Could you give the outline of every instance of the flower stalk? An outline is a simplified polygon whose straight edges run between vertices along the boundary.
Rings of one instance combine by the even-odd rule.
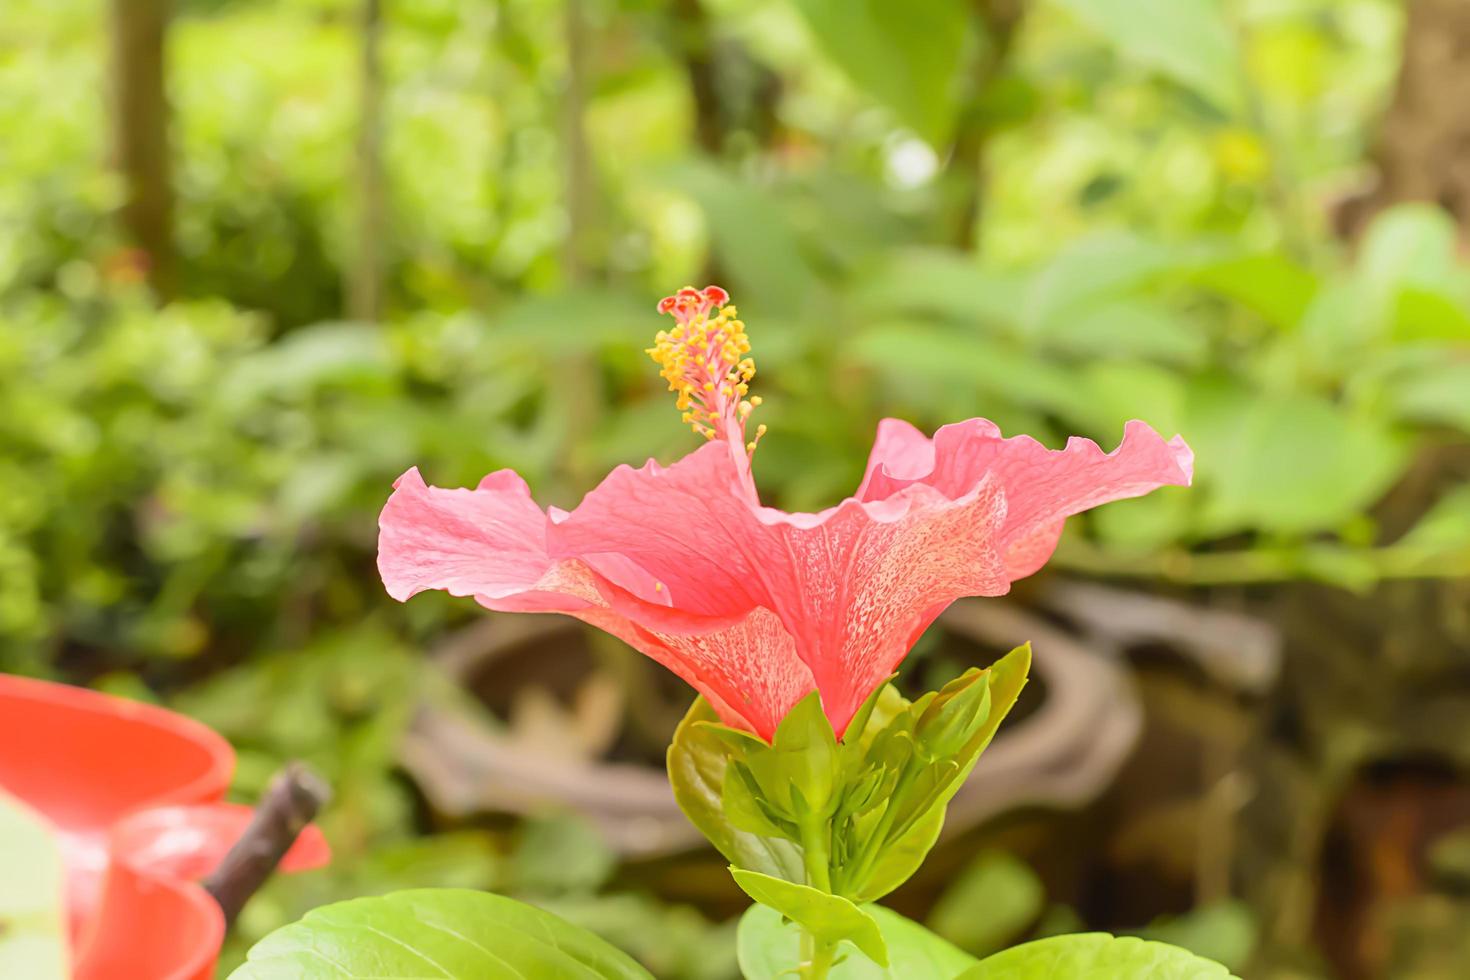
[[[809,819],[802,823],[800,836],[803,850],[803,861],[809,886],[828,894],[832,893],[830,866],[830,821],[825,818]],[[800,980],[825,980],[834,962],[838,944],[825,940],[803,927]]]
[[[800,980],[825,980],[835,962],[838,944],[820,939],[807,930],[802,931],[801,965],[799,971]]]

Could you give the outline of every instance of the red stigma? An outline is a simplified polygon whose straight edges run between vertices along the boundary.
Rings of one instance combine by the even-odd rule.
[[[725,305],[729,299],[729,293],[719,286],[711,285],[699,290],[690,287],[683,287],[676,294],[663,298],[657,306],[659,313],[672,314],[681,322],[687,322],[701,315],[707,315]]]

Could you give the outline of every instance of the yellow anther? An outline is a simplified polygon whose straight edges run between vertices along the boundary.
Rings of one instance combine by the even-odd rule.
[[[660,311],[672,314],[677,322],[673,329],[657,331],[654,345],[645,351],[660,367],[660,376],[668,382],[668,389],[675,394],[682,421],[704,438],[740,438],[745,420],[760,400],[747,398],[756,367],[747,355],[752,347],[735,305],[716,305],[728,296],[715,286],[704,290],[684,289],[660,303]]]

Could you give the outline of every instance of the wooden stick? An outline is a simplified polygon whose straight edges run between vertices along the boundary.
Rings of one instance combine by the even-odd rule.
[[[330,790],[324,781],[301,761],[290,762],[273,778],[244,833],[203,884],[223,910],[227,928],[232,924],[245,903],[265,882],[300,833],[312,820],[330,796]]]

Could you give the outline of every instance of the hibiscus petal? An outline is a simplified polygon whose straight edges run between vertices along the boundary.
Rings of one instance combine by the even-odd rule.
[[[914,486],[879,504],[847,501],[816,525],[786,522],[774,525],[792,559],[792,586],[774,598],[815,678],[829,718],[839,734],[875,686],[895,670],[925,627],[955,599],[970,595],[1000,595],[1009,590],[1009,578],[995,543],[1008,506],[998,484],[985,480],[968,495],[952,501],[925,486]]]
[[[999,594],[1009,588],[1004,565],[994,546],[1006,505],[995,483],[984,483],[957,501],[919,484],[886,500],[868,503],[852,500],[818,514],[783,514],[730,489],[738,475],[727,453],[712,443],[670,467],[619,468],[548,534],[554,554],[620,553],[658,578],[669,593],[672,609],[631,613],[646,625],[663,619],[669,633],[683,632],[675,617],[682,611],[720,617],[742,616],[762,607],[776,613],[795,642],[795,654],[810,668],[833,726],[840,732],[873,687],[893,670],[922,628],[949,602],[962,595]]]
[[[399,477],[380,517],[378,568],[389,595],[401,601],[427,589],[441,589],[460,596],[479,595],[494,598],[525,592],[553,566],[545,548],[547,518],[532,500],[524,481],[509,470],[487,475],[476,490],[428,487],[416,467]]]
[[[786,712],[816,687],[811,671],[796,655],[795,642],[777,615],[766,608],[757,607],[733,626],[700,634],[655,633],[644,631],[667,653],[661,656],[649,645],[635,641],[633,645],[661,662],[677,662],[699,679],[697,685],[724,718],[738,717],[757,734],[769,741]]]
[[[568,515],[548,530],[549,549],[558,556],[618,555],[652,575],[669,596],[670,611],[664,616],[643,609],[641,618],[652,628],[682,632],[681,617],[688,615],[736,620],[767,601],[760,577],[761,568],[786,563],[777,543],[758,533],[752,502],[741,487],[739,475],[724,444],[713,440],[668,468],[651,461],[639,469],[619,465]]]
[[[428,487],[415,468],[400,477],[380,519],[379,566],[388,593],[401,600],[431,588],[474,598],[484,606],[501,611],[566,613],[609,632],[675,672],[710,701],[728,724],[747,728],[768,739],[787,710],[814,688],[811,672],[794,654],[794,643],[773,613],[748,609],[720,618],[667,609],[668,595],[655,578],[625,555],[607,552],[552,557],[545,546],[550,519],[535,505],[522,479],[507,470],[489,475],[474,490]]]
[[[942,428],[931,440],[903,422],[883,422],[859,496],[825,512],[788,514],[760,506],[740,465],[745,457],[717,440],[667,468],[652,462],[639,469],[619,467],[572,512],[540,512],[515,474],[493,473],[475,492],[427,488],[415,470],[404,475],[383,514],[380,565],[390,592],[401,599],[425,588],[443,588],[501,610],[566,612],[606,630],[677,672],[712,702],[726,720],[768,737],[787,709],[815,685],[839,734],[871,690],[898,665],[922,630],[956,597],[1005,593],[1012,580],[1034,572],[1051,555],[1066,517],[1098,504],[1190,480],[1193,458],[1181,439],[1166,442],[1141,422],[1128,423],[1122,444],[1111,455],[1082,438],[1055,452],[1026,437],[1005,439],[991,422],[979,419]]]
[[[932,439],[906,420],[885,417],[879,422],[863,480],[854,497],[859,500],[874,500],[886,498],[895,488],[894,481],[919,481],[934,470],[935,451]]]
[[[1167,442],[1141,420],[1127,423],[1121,444],[1110,454],[1090,440],[1074,436],[1063,450],[1050,450],[1028,436],[1003,438],[995,424],[981,418],[939,428],[928,448],[929,470],[921,468],[925,453],[918,430],[898,434],[881,426],[862,491],[866,499],[883,499],[915,483],[929,484],[952,498],[966,493],[988,475],[1004,489],[1008,507],[1002,545],[1012,580],[1036,572],[1052,554],[1066,518],[1106,502],[1143,495],[1163,485],[1188,485],[1192,480],[1193,454],[1179,436]]]

